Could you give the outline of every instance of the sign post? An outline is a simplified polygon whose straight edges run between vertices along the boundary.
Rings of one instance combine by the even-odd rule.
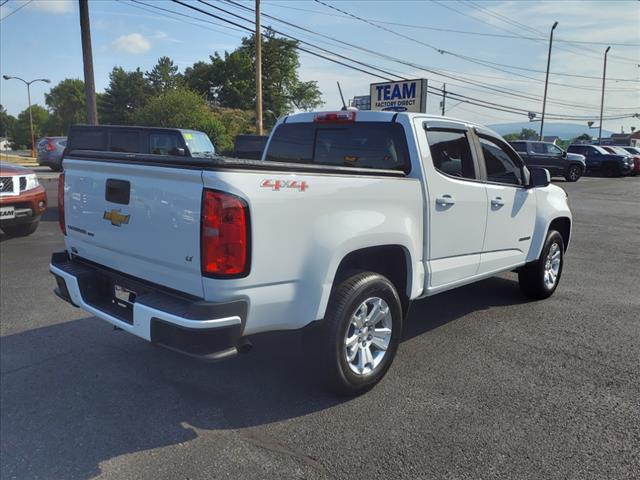
[[[371,110],[383,111],[412,112],[426,113],[427,99],[427,79],[415,79],[395,82],[374,83],[370,85]]]

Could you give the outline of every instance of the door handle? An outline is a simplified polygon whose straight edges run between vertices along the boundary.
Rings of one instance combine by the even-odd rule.
[[[455,204],[455,200],[451,195],[447,194],[446,194],[436,198],[436,204],[442,206],[448,206],[453,205]]]
[[[491,200],[491,205],[494,207],[499,207],[504,206],[505,203],[501,197],[497,197]]]

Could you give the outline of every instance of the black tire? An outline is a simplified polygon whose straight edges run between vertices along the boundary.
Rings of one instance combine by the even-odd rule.
[[[583,173],[583,169],[578,165],[570,165],[566,173],[565,178],[568,182],[575,182],[581,177]]]
[[[605,177],[614,177],[619,176],[621,175],[620,170],[618,166],[614,164],[604,164],[602,168],[602,172]]]
[[[548,234],[539,259],[536,261],[527,265],[519,271],[519,283],[521,290],[526,296],[536,299],[545,299],[552,295],[557,288],[561,278],[564,261],[564,244],[563,239],[560,233],[554,230],[550,230]],[[547,261],[551,250],[556,248],[559,253],[559,268],[552,286],[545,282],[545,275],[547,275]]]
[[[338,394],[351,396],[361,394],[369,390],[383,378],[395,357],[401,337],[403,320],[401,302],[394,286],[387,278],[379,274],[370,272],[352,274],[333,289],[325,316],[318,328],[314,346],[317,350],[318,368],[329,389]],[[358,374],[353,371],[347,358],[346,336],[349,331],[353,331],[352,318],[366,301],[373,298],[381,299],[386,302],[391,318],[391,333],[388,346],[375,368],[368,367],[371,371]],[[360,351],[353,357],[358,359],[363,355]],[[360,349],[358,340],[354,349]],[[377,352],[375,344],[373,350]]]
[[[5,234],[12,237],[20,237],[27,236],[35,232],[39,224],[39,221],[28,224],[22,224],[9,226],[5,226],[1,227]]]

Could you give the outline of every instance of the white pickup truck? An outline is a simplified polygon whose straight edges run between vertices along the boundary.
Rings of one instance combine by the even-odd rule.
[[[549,173],[543,169],[527,169],[515,151],[494,131],[463,121],[420,114],[360,111],[300,113],[279,120],[266,146],[262,160],[240,160],[197,154],[207,143],[194,141],[195,132],[165,129],[98,126],[72,126],[59,185],[60,225],[65,236],[66,251],[54,254],[49,268],[57,280],[57,296],[144,340],[211,361],[249,349],[250,336],[259,332],[308,328],[317,350],[318,369],[333,389],[346,394],[362,393],[381,379],[396,355],[409,302],[507,271],[516,270],[523,293],[536,299],[550,296],[559,285],[572,219],[564,190],[549,184]]]

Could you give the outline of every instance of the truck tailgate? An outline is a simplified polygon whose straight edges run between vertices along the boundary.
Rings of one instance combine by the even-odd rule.
[[[65,209],[67,236],[66,241],[68,250],[73,254],[113,269],[172,289],[199,297],[203,297],[200,261],[200,216],[203,185],[201,169],[172,168],[135,164],[65,159]]]

